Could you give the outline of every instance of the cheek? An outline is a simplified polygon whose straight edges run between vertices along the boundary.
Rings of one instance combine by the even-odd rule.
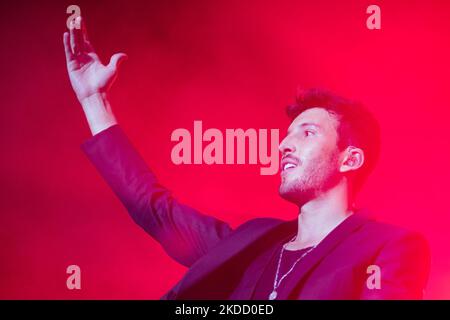
[[[337,155],[336,150],[334,146],[322,145],[317,145],[306,147],[300,158],[304,161],[303,162],[313,166],[319,166],[325,163],[329,164],[333,163],[337,164]]]
[[[322,159],[327,156],[328,150],[323,145],[315,144],[309,143],[311,144],[304,144],[301,150],[301,152],[300,157],[306,162],[316,161]]]

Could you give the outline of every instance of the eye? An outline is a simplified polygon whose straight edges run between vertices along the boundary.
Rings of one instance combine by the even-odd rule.
[[[311,130],[305,130],[305,136],[311,136],[315,134],[315,132]]]

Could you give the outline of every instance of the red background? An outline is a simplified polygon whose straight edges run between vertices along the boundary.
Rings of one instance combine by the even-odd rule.
[[[170,133],[177,128],[192,128],[193,120],[203,120],[203,128],[280,128],[282,137],[289,123],[283,108],[293,100],[297,87],[321,86],[362,101],[371,108],[381,122],[383,145],[380,163],[357,202],[371,209],[382,220],[420,231],[429,239],[432,252],[432,270],[425,298],[450,298],[450,260],[447,247],[450,242],[448,192],[450,154],[449,139],[450,3],[446,1],[228,1],[77,1],[86,20],[92,43],[105,61],[115,52],[125,51],[129,56],[111,93],[112,106],[123,128],[165,185],[182,201],[237,226],[246,220],[261,216],[274,216],[286,219],[296,218],[296,207],[282,200],[277,193],[279,176],[260,176],[258,165],[174,166],[170,158]],[[87,299],[157,299],[183,276],[185,269],[169,258],[155,241],[134,224],[122,206],[78,147],[90,135],[82,111],[71,89],[66,71],[62,39],[67,17],[66,8],[72,1],[9,2],[1,4],[0,37],[2,44],[0,52],[1,134],[0,298]],[[66,289],[66,267],[71,264],[80,265],[82,273],[82,290]],[[371,3],[381,6],[382,30],[366,29],[366,9]]]

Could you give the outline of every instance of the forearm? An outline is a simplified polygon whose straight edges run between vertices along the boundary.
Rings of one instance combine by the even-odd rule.
[[[119,126],[114,126],[92,137],[83,143],[82,149],[127,209],[134,221],[159,242],[169,255],[177,261],[186,266],[190,266],[220,240],[228,235],[232,230],[228,224],[215,218],[203,214],[194,209],[179,202],[173,198],[170,192],[159,183],[156,177],[122,131]]]
[[[106,93],[97,93],[85,98],[80,101],[92,134],[95,135],[104,130],[118,123],[113,113],[109,102]]]

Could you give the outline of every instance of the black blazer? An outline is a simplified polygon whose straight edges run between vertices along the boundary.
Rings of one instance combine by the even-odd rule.
[[[115,125],[83,142],[82,149],[120,199],[136,223],[157,240],[171,257],[189,269],[184,277],[160,299],[250,299],[257,283],[270,257],[275,254],[276,249],[267,250],[270,244],[296,232],[297,220],[286,221],[268,218],[253,219],[233,230],[227,223],[206,215],[176,201],[168,190],[161,186],[154,175],[133,147],[119,126]],[[401,228],[374,221],[361,210],[336,227],[311,253],[306,256],[279,289],[278,299],[421,299],[429,275],[430,260],[428,244],[421,235]],[[368,267],[374,265],[379,266],[381,288],[370,289],[367,283],[369,278]]]

